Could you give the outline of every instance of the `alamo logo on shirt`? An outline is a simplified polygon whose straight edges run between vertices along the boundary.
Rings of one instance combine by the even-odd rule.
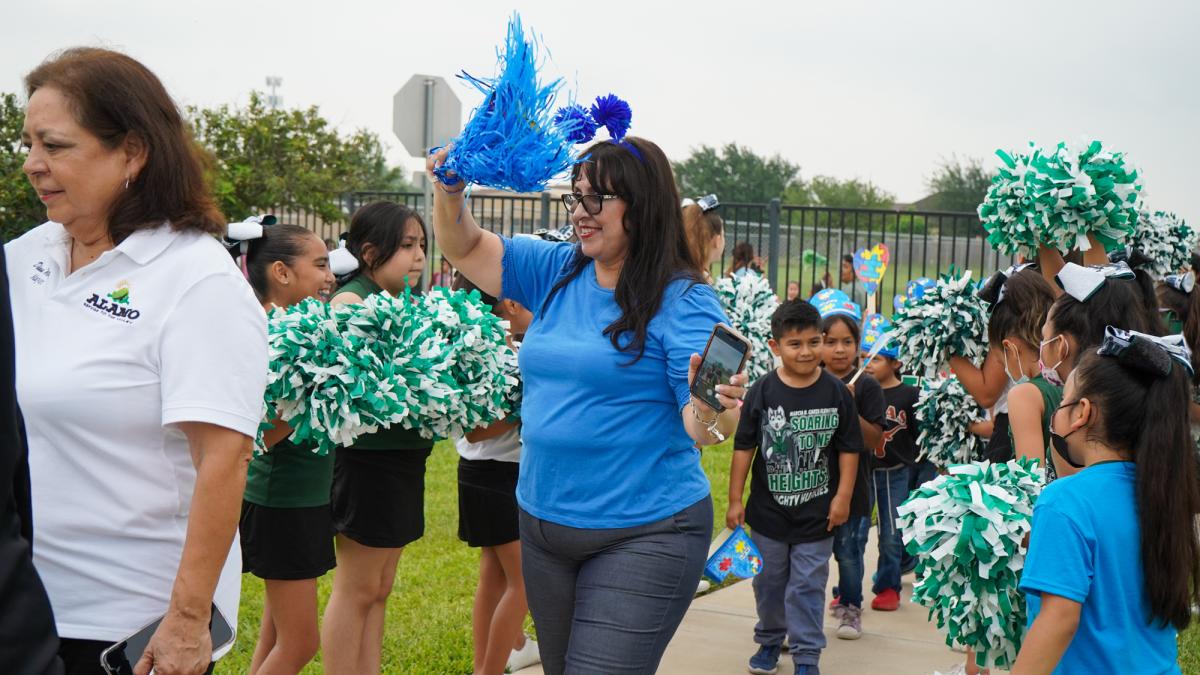
[[[49,268],[44,261],[37,261],[32,266],[34,273],[29,277],[35,284],[42,285],[49,279],[51,272]]]
[[[129,285],[127,281],[121,281],[112,292],[102,295],[98,293],[92,293],[84,302],[84,306],[91,310],[108,316],[114,319],[127,323],[132,323],[140,317],[140,311],[131,307]]]
[[[798,506],[828,493],[830,474],[825,449],[831,441],[839,421],[838,408],[832,408],[794,411],[785,414],[783,407],[767,408],[766,419],[762,427],[763,443],[763,458],[766,466],[768,486],[775,501],[781,506],[790,507]]]

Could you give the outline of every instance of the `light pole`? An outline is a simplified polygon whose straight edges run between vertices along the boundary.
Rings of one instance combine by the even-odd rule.
[[[277,90],[282,84],[282,78],[278,76],[266,76],[266,84],[270,89],[270,93],[267,99],[269,105],[274,109],[280,107],[282,103],[282,97],[277,95]]]

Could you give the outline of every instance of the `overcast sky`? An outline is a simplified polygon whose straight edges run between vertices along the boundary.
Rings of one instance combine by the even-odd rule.
[[[180,104],[240,103],[270,75],[280,75],[285,106],[319,105],[324,115],[346,129],[363,126],[380,133],[398,163],[406,156],[391,131],[393,94],[415,72],[449,76],[461,69],[490,75],[510,11],[516,8],[552,52],[547,73],[565,76],[583,100],[612,91],[632,102],[634,133],[658,142],[672,159],[684,158],[692,147],[737,142],[764,154],[777,153],[800,165],[804,177],[820,174],[869,179],[908,202],[925,195],[925,179],[943,156],[977,156],[994,165],[994,149],[1095,137],[1128,154],[1144,173],[1149,206],[1200,220],[1200,191],[1194,187],[1200,144],[1197,122],[1200,105],[1200,2],[1055,0],[857,2],[846,0],[770,2],[734,1],[569,3],[409,2],[398,0],[202,0],[45,0],[9,4],[0,25],[0,91],[20,91],[22,76],[55,49],[81,44],[114,47],[135,56],[157,73]],[[480,99],[472,91],[455,83],[466,114]]]

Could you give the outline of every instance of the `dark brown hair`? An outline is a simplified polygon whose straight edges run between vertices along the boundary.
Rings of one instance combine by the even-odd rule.
[[[1097,440],[1114,449],[1127,452],[1136,466],[1135,491],[1141,538],[1140,542],[1143,579],[1151,615],[1143,619],[1183,631],[1192,620],[1191,606],[1200,602],[1200,546],[1195,537],[1194,516],[1200,509],[1195,457],[1188,419],[1190,389],[1186,369],[1170,358],[1171,370],[1169,376],[1158,376],[1122,363],[1118,358],[1099,356],[1094,349],[1088,349],[1075,370],[1076,400],[1087,398],[1098,408],[1099,416],[1087,433],[1089,440]]]
[[[110,149],[114,149],[131,136],[143,144],[147,154],[145,166],[113,203],[109,212],[108,232],[115,245],[137,230],[156,227],[166,220],[178,231],[193,230],[218,235],[225,233],[225,221],[217,208],[204,178],[201,154],[174,103],[157,77],[143,65],[129,56],[105,49],[80,47],[68,49],[50,57],[24,78],[28,97],[43,87],[56,89],[69,101],[78,123]]]
[[[988,327],[989,341],[993,347],[1000,346],[1005,339],[1017,338],[1036,349],[1041,341],[1041,330],[1050,308],[1055,300],[1054,290],[1037,268],[1025,268],[1006,279],[1003,285],[1004,299],[993,308]]]
[[[1072,336],[1078,345],[1074,358],[1076,365],[1087,349],[1100,346],[1105,334],[1105,327],[1110,326],[1160,336],[1165,331],[1157,312],[1157,298],[1152,281],[1144,270],[1134,270],[1136,279],[1107,278],[1096,292],[1083,303],[1064,292],[1055,300],[1047,317],[1047,321],[1051,322],[1056,333]]]
[[[623,226],[629,240],[628,251],[614,290],[614,299],[622,314],[603,330],[616,350],[633,354],[632,364],[644,355],[648,325],[660,308],[668,285],[675,280],[684,279],[696,285],[704,282],[692,265],[683,228],[680,200],[670,164],[662,150],[654,143],[638,137],[626,137],[620,144],[608,140],[594,143],[583,153],[584,159],[573,167],[571,180],[573,187],[585,175],[594,190],[619,195],[626,203]],[[576,244],[574,259],[568,272],[553,287],[542,306],[543,312],[557,292],[582,273],[590,261]]]
[[[350,275],[351,279],[364,272],[374,272],[392,258],[400,248],[410,221],[415,221],[421,231],[422,239],[426,236],[426,227],[420,215],[413,209],[405,205],[393,201],[381,200],[366,204],[357,209],[352,216],[346,239],[346,247],[360,263],[358,269]],[[364,250],[367,245],[373,246],[372,260],[368,262],[364,256]],[[421,248],[427,252],[427,243]]]

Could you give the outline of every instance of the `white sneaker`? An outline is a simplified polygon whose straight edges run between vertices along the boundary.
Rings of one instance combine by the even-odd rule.
[[[506,672],[512,673],[537,664],[541,662],[539,648],[536,640],[527,636],[524,644],[521,649],[512,651],[507,662]]]
[[[837,638],[845,640],[856,640],[860,638],[862,634],[861,623],[861,608],[852,606],[843,606],[839,620],[840,622],[836,632]]]
[[[698,586],[696,591],[696,595],[699,595],[707,591],[711,588],[711,583],[706,579],[702,579],[698,582]]]

